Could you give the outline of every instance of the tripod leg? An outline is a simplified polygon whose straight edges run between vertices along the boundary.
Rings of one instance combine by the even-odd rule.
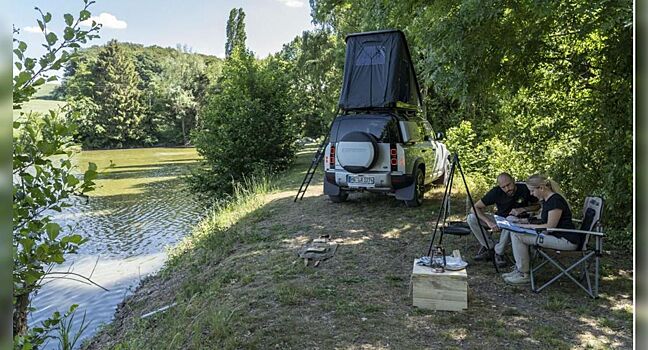
[[[449,196],[451,187],[453,182],[453,179],[455,171],[455,164],[453,160],[450,171],[449,178],[446,185],[443,198],[441,203],[441,207],[439,211],[432,238],[427,252],[427,256],[431,256],[431,251],[435,241],[436,235],[442,216],[443,216],[443,221],[445,224],[445,219],[447,216],[448,210],[446,205],[449,200]],[[441,232],[440,240],[442,240],[443,233]]]
[[[489,245],[486,235],[482,226],[475,207],[473,199],[471,195],[465,179],[464,173],[461,167],[457,152],[454,155],[454,163],[455,161],[462,177],[463,182],[465,187],[468,198],[471,204],[471,207],[477,218],[479,229],[480,227],[480,232],[483,238],[487,248],[490,253],[492,262],[495,269],[497,273],[499,273],[499,269],[495,260],[495,256],[494,249],[492,251]]]
[[[455,168],[453,167],[451,170],[447,184],[447,192],[444,197],[442,204],[443,212],[443,220],[442,227],[445,227],[447,218],[450,212],[452,185],[453,187],[454,172]],[[442,230],[439,241],[439,245],[441,245],[444,236],[444,232]]]

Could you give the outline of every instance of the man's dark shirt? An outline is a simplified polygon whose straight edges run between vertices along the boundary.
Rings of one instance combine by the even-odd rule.
[[[526,207],[539,201],[536,197],[532,196],[526,184],[516,183],[516,190],[513,196],[509,197],[499,186],[495,186],[491,190],[487,192],[481,200],[486,206],[495,205],[497,210],[494,214],[505,217],[509,215],[512,209],[517,208]]]
[[[543,224],[547,223],[549,211],[556,209],[562,210],[561,216],[556,227],[558,228],[573,229],[575,228],[572,221],[572,214],[567,202],[560,194],[555,193],[543,203],[541,218]],[[577,233],[559,232],[551,232],[552,235],[559,238],[564,238],[575,244],[580,245],[583,235]]]

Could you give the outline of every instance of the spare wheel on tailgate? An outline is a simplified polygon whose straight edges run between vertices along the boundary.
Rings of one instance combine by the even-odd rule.
[[[372,135],[365,132],[356,131],[348,133],[342,137],[337,146],[336,155],[339,164],[346,170],[352,173],[358,173],[365,172],[372,168],[378,157],[377,139]]]

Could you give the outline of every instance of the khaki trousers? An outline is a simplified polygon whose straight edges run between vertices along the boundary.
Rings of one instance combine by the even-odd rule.
[[[488,242],[488,247],[492,249],[494,248],[496,254],[501,255],[503,254],[507,244],[510,242],[510,235],[509,231],[503,230],[501,231],[499,241],[495,242],[491,236],[488,226],[484,226],[482,221],[482,226],[484,229],[484,233]],[[479,227],[479,223],[476,215],[470,213],[467,218],[467,222],[473,234],[482,246],[486,248],[486,243]],[[495,221],[492,215],[488,215],[491,220]]]
[[[512,232],[508,231],[511,237],[513,254],[516,264],[517,270],[523,273],[528,273],[530,258],[529,247],[536,244],[542,247],[561,250],[575,250],[578,246],[564,238],[560,238],[547,234],[541,234],[535,235]]]

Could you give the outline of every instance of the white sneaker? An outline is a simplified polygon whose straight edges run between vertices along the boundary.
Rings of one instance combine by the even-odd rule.
[[[507,277],[504,278],[505,282],[509,284],[515,285],[519,285],[526,284],[530,282],[530,278],[528,273],[522,273],[518,271],[516,271],[516,273]]]
[[[516,267],[512,267],[514,268],[509,272],[501,274],[502,279],[503,278],[506,278],[515,274],[519,272]]]

